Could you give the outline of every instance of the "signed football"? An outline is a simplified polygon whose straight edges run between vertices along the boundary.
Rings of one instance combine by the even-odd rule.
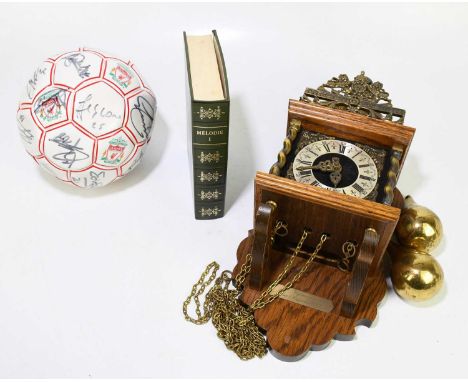
[[[25,86],[17,114],[17,119],[20,135],[26,150],[40,166],[60,180],[85,188],[94,188],[108,184],[132,171],[140,162],[147,144],[150,140],[156,106],[156,98],[130,61],[126,61],[89,49],[80,49],[47,59],[34,71]]]

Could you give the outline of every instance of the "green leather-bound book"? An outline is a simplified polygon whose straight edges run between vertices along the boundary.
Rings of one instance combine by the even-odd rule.
[[[225,204],[228,151],[229,121],[229,109],[230,103],[228,85],[224,60],[216,31],[212,31],[211,35],[197,36],[184,35],[187,68],[188,100],[187,105],[188,113],[189,136],[191,140],[188,145],[191,152],[190,156],[193,162],[193,172],[195,219],[214,219],[224,216]]]

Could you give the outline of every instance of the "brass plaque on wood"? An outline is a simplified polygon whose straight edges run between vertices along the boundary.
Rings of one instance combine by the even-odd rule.
[[[334,306],[332,301],[294,288],[290,288],[283,293],[280,298],[302,305],[308,307],[327,313],[333,310]],[[271,294],[276,294],[284,288],[284,285],[278,284],[271,292]]]

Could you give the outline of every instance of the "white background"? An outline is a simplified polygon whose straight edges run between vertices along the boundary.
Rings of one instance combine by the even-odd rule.
[[[466,252],[467,184],[466,175],[467,131],[468,5],[352,5],[183,4],[163,5],[88,4],[78,5],[4,5],[0,5],[0,104],[2,116],[0,170],[0,377],[316,377],[323,376],[425,377],[466,376],[468,256]],[[256,169],[266,171],[275,160],[284,138],[288,99],[299,97],[306,86],[317,86],[339,73],[357,74],[364,69],[371,78],[382,81],[396,106],[407,109],[406,123],[418,129],[398,187],[438,213],[444,223],[445,239],[436,257],[445,270],[446,284],[440,295],[428,304],[407,304],[390,289],[380,308],[378,318],[371,329],[358,328],[355,341],[339,342],[296,363],[284,363],[269,355],[260,361],[240,362],[217,338],[212,324],[198,327],[184,321],[181,309],[183,301],[205,265],[216,258],[223,268],[234,267],[236,247],[252,226],[253,180]],[[15,116],[19,93],[37,64],[45,57],[84,45],[132,59],[157,95],[159,109],[153,139],[141,165],[126,178],[101,190],[89,191],[76,189],[45,174],[24,151],[16,129]],[[182,31],[207,33],[217,28],[225,57],[232,97],[227,212],[222,220],[194,221],[186,144],[185,77]]]

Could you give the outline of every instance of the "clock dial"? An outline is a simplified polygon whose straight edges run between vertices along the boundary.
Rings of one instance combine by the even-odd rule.
[[[309,184],[345,194],[364,198],[370,194],[374,189],[377,183],[378,177],[378,172],[376,164],[366,151],[355,145],[345,141],[330,139],[326,139],[311,143],[305,146],[296,156],[293,163],[293,172],[295,180],[304,183]]]

